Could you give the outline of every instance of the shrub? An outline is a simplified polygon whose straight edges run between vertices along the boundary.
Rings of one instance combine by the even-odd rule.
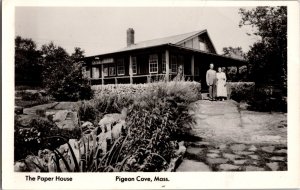
[[[75,129],[72,131],[67,130],[58,128],[54,123],[48,120],[44,119],[33,119],[30,123],[26,128],[20,125],[17,118],[15,123],[14,138],[14,150],[15,160],[19,160],[24,158],[28,155],[37,154],[38,150],[47,149],[45,148],[52,150],[56,148],[62,144],[66,143],[66,139],[78,139],[80,136],[80,129]]]
[[[89,83],[87,79],[82,77],[82,75],[80,67],[76,67],[74,66],[73,70],[69,71],[71,73],[67,73],[65,77],[61,79],[60,78],[54,79],[57,82],[50,83],[46,86],[49,88],[49,91],[56,100],[61,101],[70,101],[87,100],[91,99],[93,96],[93,92]]]
[[[251,110],[262,111],[274,111],[287,112],[287,100],[285,96],[283,94],[282,90],[274,88],[275,87],[269,86],[259,86],[261,87],[256,87],[254,94],[248,102],[250,104],[250,108]]]
[[[247,102],[253,97],[255,88],[255,83],[253,82],[229,82],[227,83],[228,87],[228,92],[230,96],[230,98],[238,102],[244,101]]]

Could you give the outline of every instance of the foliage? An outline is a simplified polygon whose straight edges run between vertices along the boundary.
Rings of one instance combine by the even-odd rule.
[[[93,95],[90,85],[87,79],[84,78],[82,74],[81,65],[75,61],[83,57],[82,52],[79,48],[75,48],[75,52],[70,57],[67,53],[63,48],[55,46],[52,42],[50,44],[42,46],[42,51],[45,56],[44,60],[45,66],[43,73],[44,80],[44,84],[48,90],[55,99],[59,101],[76,101],[82,99],[91,99]]]
[[[252,97],[254,93],[255,87],[255,83],[253,82],[229,82],[227,83],[230,93],[230,98],[238,102],[243,101],[249,101]]]
[[[28,39],[17,36],[15,39],[15,79],[16,85],[33,85],[37,86],[41,85],[42,79],[40,71],[42,70],[43,66],[41,60],[41,52],[37,49],[36,44],[32,39]]]
[[[251,110],[260,111],[272,111],[287,112],[287,100],[283,93],[281,89],[277,89],[272,86],[259,86],[261,87],[256,87],[254,92],[252,96],[250,98],[248,102],[250,104],[250,108]]]
[[[226,56],[227,56],[240,59],[245,59],[245,54],[242,49],[243,48],[239,47],[234,48],[230,46],[231,47],[224,47],[223,50],[223,55]]]
[[[79,110],[81,119],[85,119],[89,121],[97,120],[97,115],[103,113],[108,113],[116,109],[120,109],[124,106],[128,108],[128,113],[126,119],[126,129],[122,132],[120,137],[113,140],[110,147],[107,152],[103,152],[100,148],[100,144],[97,144],[97,137],[98,126],[94,131],[87,135],[83,135],[80,140],[79,150],[77,150],[68,144],[70,152],[71,158],[68,158],[57,150],[54,151],[55,171],[82,172],[106,172],[135,171],[161,171],[166,169],[171,159],[175,156],[175,152],[178,146],[177,142],[181,140],[189,131],[190,125],[193,121],[192,117],[188,112],[188,105],[199,97],[199,86],[197,83],[183,82],[162,83],[153,83],[142,87],[148,90],[133,85],[114,88],[114,94],[112,91],[98,92],[96,100],[83,101]],[[125,89],[138,89],[142,90],[133,92],[129,90],[127,94]],[[74,155],[79,151],[79,158]],[[107,99],[112,94],[112,99]]]
[[[14,141],[15,153],[15,160],[19,160],[24,158],[28,155],[37,154],[38,150],[44,149],[48,149],[52,150],[62,144],[67,143],[62,137],[66,138],[64,139],[77,138],[77,140],[80,136],[80,131],[77,129],[71,131],[64,129],[60,129],[53,123],[48,120],[40,118],[42,119],[33,119],[30,123],[26,128],[22,126],[18,123],[18,119],[15,119]]]
[[[269,85],[260,86],[256,85],[252,82],[229,82],[228,84],[230,92],[231,92],[231,99],[232,99],[238,102],[245,102],[249,104],[250,105],[249,109],[251,110],[260,111],[277,111],[286,112],[287,110],[287,102],[286,98],[283,94],[282,90],[279,88],[274,88],[274,86],[267,86]]]
[[[253,45],[250,50],[247,54],[247,59],[249,63],[250,68],[250,79],[254,81],[258,84],[271,84],[280,85],[282,89],[286,89],[287,85],[287,7],[283,6],[273,7],[268,6],[266,7],[257,7],[253,9],[249,10],[244,9],[240,9],[240,14],[242,18],[240,22],[240,27],[245,26],[250,26],[253,30],[252,35],[256,36],[261,39]]]

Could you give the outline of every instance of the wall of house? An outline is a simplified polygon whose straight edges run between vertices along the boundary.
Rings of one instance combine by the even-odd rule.
[[[212,43],[209,38],[207,34],[203,34],[199,36],[197,36],[178,45],[180,45],[189,48],[200,50],[211,53],[215,53],[215,51]],[[204,44],[201,44],[202,43]]]

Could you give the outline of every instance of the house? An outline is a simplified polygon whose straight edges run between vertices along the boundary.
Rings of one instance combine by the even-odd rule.
[[[218,66],[225,67],[234,66],[239,67],[247,64],[245,61],[240,59],[218,55],[206,29],[204,30],[157,39],[135,43],[134,38],[134,31],[131,27],[127,31],[127,47],[113,52],[87,57],[83,61],[83,71],[86,77],[88,77],[93,85],[99,84],[126,83],[144,83],[157,80],[173,80],[179,72],[184,80],[193,80],[201,82],[204,86],[206,73],[210,63],[214,63],[216,69]]]

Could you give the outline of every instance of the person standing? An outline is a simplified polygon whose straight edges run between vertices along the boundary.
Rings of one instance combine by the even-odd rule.
[[[227,96],[226,79],[226,74],[223,72],[222,71],[221,67],[218,67],[218,72],[216,74],[216,97],[221,100],[224,100]]]
[[[213,71],[214,65],[212,62],[209,67],[211,68],[208,71],[207,69],[206,76],[206,82],[209,88],[209,96],[210,100],[215,100],[215,84],[216,76],[216,72],[214,69]]]

